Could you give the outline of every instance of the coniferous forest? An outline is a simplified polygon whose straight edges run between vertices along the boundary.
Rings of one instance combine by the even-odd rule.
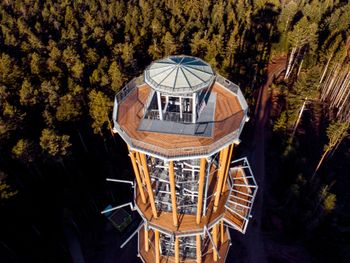
[[[254,234],[231,233],[233,244],[227,262],[254,262],[251,254],[258,253],[261,262],[350,262],[350,141],[348,136],[350,121],[350,3],[345,0],[143,0],[60,0],[2,0],[0,6],[0,262],[140,262],[136,255],[135,239],[121,251],[119,247],[140,222],[137,213],[132,213],[133,223],[124,233],[118,233],[100,212],[109,204],[114,205],[132,200],[132,189],[105,181],[106,177],[132,180],[133,174],[126,146],[119,136],[112,133],[111,118],[114,96],[126,83],[143,72],[144,68],[154,60],[170,55],[183,54],[199,57],[206,61],[218,72],[240,86],[250,106],[250,121],[244,128],[242,142],[234,156],[248,155],[256,147],[254,139],[259,112],[264,112],[266,118],[264,155],[265,159],[264,179],[258,178],[259,189],[257,210],[250,225]],[[284,68],[273,76],[272,84],[266,87],[266,103],[261,107],[262,90],[269,77],[267,68],[278,63]]]

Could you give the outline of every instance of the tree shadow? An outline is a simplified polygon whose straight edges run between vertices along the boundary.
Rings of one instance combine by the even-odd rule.
[[[239,48],[235,56],[235,63],[229,71],[229,78],[236,80],[246,95],[251,95],[256,98],[259,93],[255,91],[267,81],[267,66],[270,60],[272,43],[278,42],[279,37],[279,33],[276,26],[279,13],[274,4],[266,4],[266,5],[252,14],[251,21],[251,25],[245,34],[243,43]]]

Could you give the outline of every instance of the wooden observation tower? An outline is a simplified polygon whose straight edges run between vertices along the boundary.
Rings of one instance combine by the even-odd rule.
[[[135,173],[134,202],[128,204],[142,216],[142,223],[137,230],[138,238],[138,256],[146,263],[173,262],[225,262],[230,244],[229,226],[245,234],[256,192],[257,186],[246,157],[230,162],[235,148],[240,142],[239,138],[244,125],[248,119],[247,115],[248,105],[239,87],[213,71],[209,64],[198,58],[186,56],[171,56],[155,61],[146,68],[143,75],[131,81],[116,95],[113,113],[114,129],[128,145],[130,159]],[[123,205],[107,211],[120,208]]]

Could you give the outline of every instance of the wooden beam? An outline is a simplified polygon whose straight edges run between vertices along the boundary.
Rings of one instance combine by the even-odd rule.
[[[179,263],[180,262],[179,257],[179,238],[177,235],[175,238],[175,263]]]
[[[224,242],[224,233],[225,229],[224,226],[224,221],[222,220],[220,224],[220,234],[221,240],[220,238],[221,244],[221,246]]]
[[[178,225],[177,207],[176,198],[175,179],[174,169],[174,165],[173,161],[169,161],[169,173],[171,197],[172,203],[172,207],[173,223],[176,228]]]
[[[159,241],[160,237],[160,234],[158,230],[154,230],[155,234],[155,255],[156,263],[160,263],[160,239]]]
[[[142,182],[145,186],[146,182],[145,184],[145,178],[142,168],[141,162],[140,153],[136,151],[135,154],[135,155],[138,165],[139,172],[142,180]]]
[[[140,152],[140,156],[143,169],[145,177],[146,184],[148,192],[149,200],[154,218],[157,218],[157,212],[156,210],[154,198],[152,186],[149,173],[148,170],[147,162],[145,154],[141,153]]]
[[[234,144],[231,144],[228,157],[226,166],[225,175],[224,181],[223,185],[222,190],[221,192],[223,193],[225,189],[228,176],[230,164],[231,159],[234,146]]]
[[[148,252],[149,248],[148,232],[148,230],[146,225],[145,223],[144,230],[144,239],[145,251]]]
[[[196,234],[196,261],[197,263],[201,263],[201,237],[199,233],[197,236]]]
[[[202,210],[203,202],[203,194],[205,177],[206,163],[206,158],[201,158],[200,165],[200,175],[199,180],[198,195],[197,214],[196,219],[196,223],[199,224],[200,224]]]
[[[134,152],[130,151],[129,154],[131,160],[135,175],[138,187],[142,202],[145,204],[146,202],[146,200],[142,183],[138,167],[135,159]]]
[[[215,194],[214,207],[214,212],[216,211],[220,200],[222,187],[223,185],[224,177],[226,168],[226,164],[229,150],[229,147],[226,148],[222,150],[222,154],[220,154],[220,165],[218,173],[218,179],[217,186]]]
[[[218,248],[218,226],[217,224],[213,226],[212,231],[213,241],[216,247]],[[213,247],[213,260],[216,262],[218,259],[218,255],[215,249]]]

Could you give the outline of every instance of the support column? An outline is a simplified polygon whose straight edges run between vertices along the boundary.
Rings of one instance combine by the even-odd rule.
[[[224,229],[225,231],[224,225],[224,221],[222,220],[220,224],[220,235],[221,239],[220,240],[222,245],[224,242]]]
[[[136,151],[135,154],[136,159],[138,164],[138,167],[142,182],[145,186],[146,183],[145,182],[145,176],[143,172],[142,167],[140,155],[140,153]]]
[[[179,263],[180,262],[179,257],[179,238],[177,235],[175,238],[175,263]]]
[[[183,118],[183,103],[181,95],[179,98],[180,115],[180,119],[182,120]]]
[[[169,176],[171,197],[172,203],[172,207],[173,223],[176,228],[178,225],[177,207],[176,198],[175,180],[174,169],[174,165],[173,161],[169,161]]]
[[[218,244],[218,224],[215,224],[212,229],[213,242],[218,249],[219,251]],[[218,255],[215,249],[213,247],[213,260],[216,262],[218,259]]]
[[[160,239],[159,241],[160,237],[160,234],[158,230],[154,230],[155,236],[155,255],[156,263],[160,263]]]
[[[157,92],[157,100],[158,106],[159,116],[160,120],[163,120],[163,114],[161,101],[161,97],[160,92],[157,91],[156,94]]]
[[[200,165],[200,175],[199,180],[198,195],[197,214],[196,219],[196,223],[199,224],[200,224],[201,215],[202,211],[203,199],[203,195],[205,176],[206,160],[205,158],[201,158]]]
[[[197,236],[196,234],[196,261],[197,263],[201,263],[201,237],[199,233]]]
[[[144,230],[144,241],[145,251],[148,252],[149,248],[148,232],[148,230],[146,225],[145,223]]]
[[[192,123],[196,123],[196,116],[197,118],[196,114],[197,116],[196,109],[196,93],[193,93],[192,100]]]
[[[226,148],[222,150],[222,154],[220,154],[220,165],[218,173],[218,179],[217,186],[215,194],[214,207],[214,212],[216,211],[220,200],[221,192],[223,184],[224,178],[224,173],[226,169],[226,165],[229,149],[229,147]]]
[[[141,178],[140,176],[138,167],[135,159],[134,152],[130,151],[130,148],[129,151],[129,155],[131,159],[131,160],[135,175],[138,187],[142,202],[145,204],[146,202],[146,200],[143,187],[142,184]]]
[[[225,189],[228,176],[229,172],[230,163],[231,159],[234,146],[234,144],[231,144],[228,157],[227,162],[225,173],[225,176],[222,190],[221,192],[223,193]]]
[[[141,153],[140,152],[140,156],[143,169],[145,177],[146,184],[148,192],[149,200],[154,218],[157,218],[157,212],[156,210],[154,198],[152,186],[149,173],[148,170],[147,162],[145,154]]]
[[[165,96],[166,101],[165,106],[163,110],[163,114],[165,114],[169,105],[169,97],[170,96],[166,95]]]

